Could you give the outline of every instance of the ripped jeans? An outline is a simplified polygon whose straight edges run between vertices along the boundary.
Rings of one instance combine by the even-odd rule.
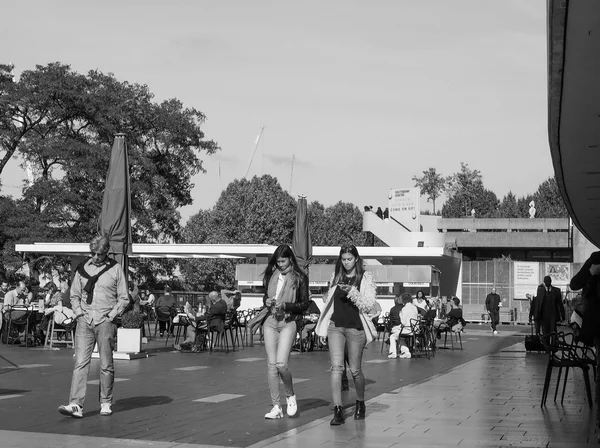
[[[347,346],[349,370],[353,378],[355,386],[357,400],[364,401],[365,382],[365,378],[361,368],[363,351],[366,344],[366,336],[364,331],[351,328],[337,327],[331,322],[328,329],[328,339],[331,367],[331,385],[334,405],[342,405],[342,397],[341,390],[342,374],[344,370],[344,348]]]
[[[288,364],[293,343],[295,339],[297,327],[295,321],[285,322],[284,320],[278,321],[270,314],[266,319],[263,325],[263,330],[264,340],[268,363],[268,382],[273,406],[280,405],[279,378],[281,378],[285,389],[286,397],[294,395],[292,377],[292,375],[288,368]]]

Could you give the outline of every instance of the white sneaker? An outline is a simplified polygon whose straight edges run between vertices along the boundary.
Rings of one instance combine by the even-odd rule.
[[[402,351],[399,356],[399,358],[404,359],[409,359],[411,358],[411,354],[410,351],[406,350],[408,351]]]
[[[283,418],[283,413],[281,408],[279,405],[275,405],[269,413],[265,414],[265,419],[278,419]]]
[[[287,407],[286,412],[289,417],[292,417],[296,415],[297,411],[297,404],[295,395],[293,395],[286,398],[287,402]]]
[[[83,408],[77,404],[73,403],[68,404],[70,405],[62,405],[58,407],[58,411],[63,415],[70,416],[76,418],[82,418],[83,416]]]
[[[494,335],[498,334],[498,332],[499,331],[495,330],[493,332]]]
[[[389,353],[388,356],[388,358],[393,359],[397,358],[398,356],[398,355],[393,353]]]
[[[101,407],[100,414],[102,416],[108,416],[112,415],[111,403],[101,403]]]

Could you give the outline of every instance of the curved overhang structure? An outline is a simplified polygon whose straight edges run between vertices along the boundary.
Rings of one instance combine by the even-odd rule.
[[[566,206],[575,226],[596,246],[600,246],[600,90],[597,83],[600,78],[600,0],[547,0],[548,20],[548,93],[549,143],[556,179]]]

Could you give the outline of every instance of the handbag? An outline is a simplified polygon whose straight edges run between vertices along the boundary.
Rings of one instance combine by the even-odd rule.
[[[374,340],[377,336],[377,331],[372,321],[367,314],[360,312],[360,320],[361,320],[367,341],[366,343],[367,345]]]
[[[249,320],[247,325],[249,328],[252,335],[260,325],[262,325],[265,320],[269,314],[270,312],[269,307],[268,309],[265,305],[256,315]]]

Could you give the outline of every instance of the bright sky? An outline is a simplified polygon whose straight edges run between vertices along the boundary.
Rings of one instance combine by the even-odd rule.
[[[538,185],[553,173],[547,135],[546,0],[483,0],[277,1],[259,0],[211,1],[102,1],[3,1],[0,41],[4,43],[1,62],[13,62],[17,76],[24,70],[58,60],[83,74],[92,69],[114,73],[119,80],[147,84],[158,100],[175,97],[207,115],[204,133],[221,145],[222,152],[204,160],[207,173],[195,177],[194,205],[181,209],[183,223],[200,209],[211,208],[229,182],[245,175],[260,128],[266,126],[248,175],[273,174],[295,196],[301,193],[328,206],[340,201],[386,207],[389,188],[413,187],[412,177],[433,166],[445,176],[459,171],[461,161],[482,172],[485,186],[501,197],[510,190],[519,196],[536,191]],[[23,172],[15,159],[2,173],[2,194],[18,196]]]

